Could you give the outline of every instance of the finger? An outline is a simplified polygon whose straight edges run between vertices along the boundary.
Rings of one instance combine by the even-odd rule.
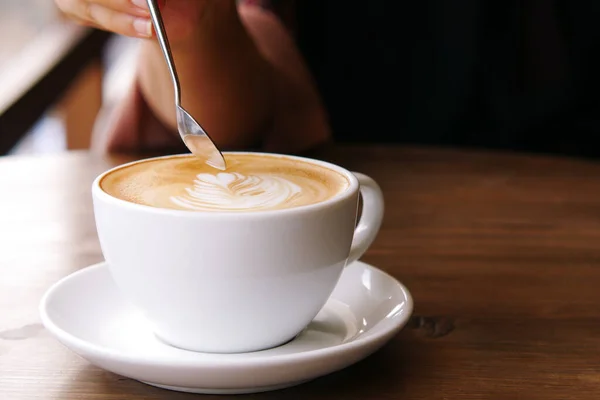
[[[78,21],[85,20],[89,20],[88,10],[89,2],[80,0],[55,0],[57,7],[65,14],[69,17],[73,19]]]
[[[94,23],[93,17],[90,14],[90,9],[93,3],[94,4],[105,7],[114,11],[125,13],[133,16],[147,18],[149,17],[149,12],[147,6],[146,0],[135,0],[140,6],[135,5],[132,0],[55,0],[56,3],[59,9],[70,18],[83,25],[91,25],[84,22]]]
[[[105,30],[106,29],[93,22],[77,18],[73,18],[74,22],[75,22],[80,25],[93,28]]]
[[[95,3],[90,3],[88,9],[89,20],[105,29],[122,35],[143,38],[148,38],[152,36],[152,26],[149,18],[135,16],[127,13],[119,12]]]
[[[140,17],[149,17],[149,11],[148,6],[146,0],[88,0],[89,3],[94,3],[103,6],[112,10]]]

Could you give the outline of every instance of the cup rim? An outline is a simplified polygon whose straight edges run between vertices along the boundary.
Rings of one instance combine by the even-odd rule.
[[[96,177],[92,184],[92,192],[93,198],[117,206],[155,214],[191,218],[249,218],[259,218],[263,217],[302,214],[325,208],[329,208],[355,195],[359,189],[359,182],[355,175],[347,169],[332,163],[320,160],[300,156],[263,152],[239,151],[227,151],[222,154],[254,155],[277,158],[283,158],[305,162],[313,164],[336,171],[345,177],[349,181],[349,186],[325,201],[295,207],[271,210],[255,211],[222,211],[182,210],[156,207],[132,202],[115,197],[102,189],[100,183],[104,177],[118,170],[142,163],[164,159],[175,158],[193,157],[192,153],[187,153],[168,155],[146,158],[129,162],[110,168]]]

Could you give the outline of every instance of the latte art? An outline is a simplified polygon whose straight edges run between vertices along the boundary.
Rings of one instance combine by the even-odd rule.
[[[267,175],[246,176],[238,172],[230,173],[223,172],[215,175],[207,173],[197,175],[193,188],[186,188],[186,195],[170,197],[177,206],[194,210],[220,210],[224,209],[231,210],[255,210],[279,208],[291,201],[303,191],[301,187],[282,177]]]
[[[119,199],[143,205],[162,208],[201,212],[247,212],[283,209],[303,206],[325,201],[337,195],[349,187],[349,180],[342,174],[334,170],[308,161],[282,156],[236,153],[224,153],[228,169],[223,171],[212,168],[193,156],[177,156],[152,159],[124,166],[113,170],[100,181],[100,187],[108,194]]]

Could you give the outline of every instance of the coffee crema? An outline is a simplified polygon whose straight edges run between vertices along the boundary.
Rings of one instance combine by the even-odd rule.
[[[223,171],[212,168],[194,156],[178,156],[147,160],[117,169],[106,175],[100,182],[100,187],[111,196],[134,203],[161,208],[195,211],[260,211],[290,208],[319,203],[335,196],[349,187],[349,181],[344,175],[331,169],[308,162],[283,156],[225,153],[227,170]]]

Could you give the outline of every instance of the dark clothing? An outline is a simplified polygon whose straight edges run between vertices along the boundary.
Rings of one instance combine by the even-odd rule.
[[[600,145],[592,145],[600,132],[600,0],[430,0],[414,1],[376,0],[349,2],[313,0],[299,0],[297,4],[297,41],[315,78],[326,105],[337,141],[366,141],[488,147],[600,156]]]

